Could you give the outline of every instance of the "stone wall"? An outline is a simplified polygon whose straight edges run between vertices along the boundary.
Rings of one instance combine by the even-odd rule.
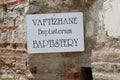
[[[8,1],[2,0],[0,6],[0,12],[1,10],[0,17],[0,48],[1,72],[0,79],[3,80],[9,80],[7,79],[15,80],[13,79],[19,80],[23,80],[21,79],[27,80],[31,78],[32,78],[31,72],[32,72],[35,80],[41,80],[39,79],[48,80],[57,80],[64,79],[62,80],[71,79],[80,79],[81,67],[89,67],[91,66],[90,55],[89,50],[87,53],[87,49],[85,52],[80,53],[76,52],[72,53],[60,53],[40,54],[28,55],[27,51],[26,36],[26,23],[25,18],[27,14],[32,14],[49,13],[64,12],[68,12],[85,11],[84,9],[85,5],[85,1],[79,0],[73,1],[75,0],[48,0],[50,1],[44,0],[29,0],[31,1],[23,0],[10,0]]]
[[[120,34],[119,30],[120,22],[119,24],[120,18],[119,20],[120,14],[119,16],[120,1],[118,0],[1,0],[0,3],[0,80],[29,80],[34,78],[36,80],[85,80],[82,72],[83,67],[91,67],[93,72],[93,76],[94,80],[119,80],[120,66],[119,62],[120,60]],[[27,52],[27,48],[26,29],[27,27],[25,19],[27,14],[38,14],[42,13],[46,14],[47,13],[77,12],[80,11],[84,13],[84,17],[85,37],[85,51],[83,52],[78,52],[70,53],[72,52],[64,53],[53,53],[37,54],[29,55]]]
[[[95,26],[96,32],[94,31],[96,35],[94,39],[95,39],[95,44],[93,49],[92,50],[92,54],[91,58],[92,62],[92,67],[94,80],[119,80],[120,72],[120,62],[119,64],[120,58],[120,37],[119,39],[120,34],[119,29],[120,23],[118,23],[120,20],[119,18],[120,14],[120,9],[119,11],[120,5],[120,1],[118,0],[97,0],[90,8],[89,10],[90,14],[89,16],[91,17],[90,20],[90,24]]]
[[[31,69],[34,74],[35,78],[39,80],[39,79],[48,80],[75,80],[73,79],[80,80],[78,79],[82,78],[81,69],[81,67],[91,67],[91,62],[90,57],[91,53],[87,50],[89,49],[88,46],[86,51],[84,52],[77,52],[71,53],[73,52],[63,53],[54,53],[38,54],[30,55],[31,59],[30,57],[29,64]],[[43,14],[50,13],[54,13],[71,12],[78,12],[80,11],[85,12],[85,1],[83,0],[30,0],[30,7],[28,11],[28,14],[36,14],[45,13]],[[37,74],[34,73],[34,68],[35,70],[37,66]],[[86,45],[91,45],[88,43],[86,43]],[[86,17],[86,15],[83,16]]]
[[[0,80],[27,80],[29,79],[31,75],[29,70],[27,62],[28,62],[28,55],[26,49],[26,25],[23,24],[25,23],[24,21],[26,14],[28,6],[29,8],[27,0],[1,0],[0,3],[0,67]]]

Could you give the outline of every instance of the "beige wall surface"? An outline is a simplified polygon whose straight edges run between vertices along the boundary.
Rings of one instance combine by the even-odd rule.
[[[92,73],[94,80],[119,80],[120,72],[120,62],[119,64],[120,58],[120,34],[119,30],[120,22],[119,16],[120,17],[119,11],[120,5],[120,0],[4,0],[0,1],[0,80],[33,80],[31,79],[38,80],[84,80],[82,72],[82,68],[84,67],[88,68],[88,67],[92,68]],[[77,52],[57,53],[53,53],[37,54],[29,55],[27,52],[27,36],[26,38],[27,33],[26,16],[28,14],[36,14],[57,13],[61,13],[63,12],[83,12],[84,16],[84,18],[85,50],[84,52]]]

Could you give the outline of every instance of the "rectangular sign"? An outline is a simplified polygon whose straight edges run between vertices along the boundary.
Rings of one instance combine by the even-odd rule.
[[[83,19],[83,13],[81,12],[73,12],[71,13],[60,13],[42,14],[33,14],[27,15],[27,41],[28,53],[43,53],[60,52],[69,52],[84,51],[84,36]]]

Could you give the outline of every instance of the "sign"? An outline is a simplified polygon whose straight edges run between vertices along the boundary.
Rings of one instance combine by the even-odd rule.
[[[43,53],[60,52],[69,52],[84,51],[84,40],[83,17],[83,13],[81,12],[74,12],[72,13],[60,13],[42,14],[33,14],[27,15],[27,35],[28,53]]]

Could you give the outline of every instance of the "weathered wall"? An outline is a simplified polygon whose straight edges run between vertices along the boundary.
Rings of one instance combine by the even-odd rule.
[[[118,0],[28,0],[30,1],[24,0],[1,0],[0,3],[0,70],[0,80],[9,80],[7,79],[16,80],[27,80],[33,77],[32,76],[30,72],[30,70],[34,73],[33,75],[35,79],[36,80],[41,80],[39,79],[46,80],[77,80],[82,79],[82,67],[91,67],[93,71],[93,76],[94,80],[119,80],[120,66],[119,62],[120,60],[120,34],[119,29],[118,31],[120,25],[119,20],[120,22],[119,16],[120,1]],[[84,52],[72,53],[62,53],[40,54],[28,55],[27,51],[26,42],[26,23],[25,18],[27,14],[51,13],[58,12],[75,12],[78,11],[82,11],[84,14],[85,39],[85,46],[86,50]]]
[[[37,74],[34,74],[34,78],[40,80],[38,79],[49,80],[55,80],[64,79],[62,80],[71,79],[80,79],[81,67],[90,67],[91,65],[90,55],[89,51],[85,50],[87,51],[80,53],[59,53],[43,54],[29,55],[27,54],[26,39],[26,23],[25,18],[27,14],[32,14],[47,13],[64,12],[68,12],[85,11],[85,1],[83,0],[75,0],[77,1],[71,0],[31,0],[28,2],[27,0],[14,0],[4,1],[5,0],[1,1],[0,8],[1,13],[0,14],[0,51],[1,69],[1,73],[0,78],[4,80],[11,79],[21,80],[21,78],[26,80],[31,77],[32,77],[30,72],[29,69],[30,67],[31,72],[36,73],[35,69],[37,69]],[[89,49],[89,46],[86,48]],[[89,45],[88,43],[85,45]],[[84,17],[86,17],[85,14]]]
[[[120,17],[119,19],[120,13],[120,9],[119,11],[120,5],[120,0],[98,0],[90,7],[89,11],[90,13],[90,17],[91,25],[94,25],[97,33],[94,33],[97,35],[93,37],[97,38],[96,39],[94,47],[92,50],[92,54],[91,58],[92,60],[92,64],[93,74],[94,80],[119,80],[120,72],[120,62],[119,64],[120,58],[120,37],[119,39],[120,33],[119,27],[120,25]]]
[[[0,67],[1,65],[0,72],[0,80],[28,80],[30,76],[31,75],[27,64],[28,60],[28,55],[26,51],[26,25],[23,24],[25,23],[24,20],[26,15],[28,4],[29,3],[25,0],[0,0]]]
[[[71,53],[56,53],[46,54],[42,54],[30,55],[31,58],[30,58],[29,62],[31,69],[34,69],[34,67],[37,67],[37,74],[34,74],[34,75],[36,78],[37,79],[52,80],[70,80],[68,79],[75,80],[73,79],[79,80],[82,75],[80,76],[81,71],[81,67],[91,67],[90,53],[87,49],[86,52],[79,53],[81,52],[75,53],[77,52]],[[56,13],[61,12],[59,13],[66,12],[73,12],[80,11],[84,12],[86,10],[85,8],[85,4],[84,0],[30,0],[30,7],[28,11],[28,14],[32,14],[49,13]],[[39,74],[43,74],[42,75],[38,76]],[[91,45],[87,43],[86,45]],[[89,49],[89,46],[86,48]],[[86,15],[83,16],[86,17]]]

